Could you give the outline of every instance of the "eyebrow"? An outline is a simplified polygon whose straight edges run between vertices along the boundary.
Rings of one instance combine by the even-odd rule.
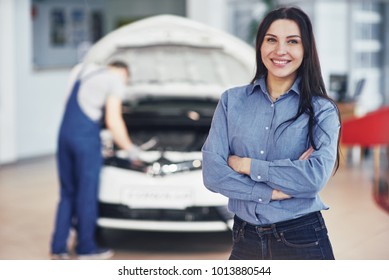
[[[290,35],[286,37],[288,38],[292,38],[296,37],[301,38],[301,36],[297,35]],[[268,34],[265,34],[265,36],[278,37],[275,35],[270,33],[266,33]]]

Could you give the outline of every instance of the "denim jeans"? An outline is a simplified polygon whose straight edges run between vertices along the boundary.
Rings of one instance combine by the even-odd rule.
[[[241,259],[252,260],[258,259],[269,260],[333,260],[334,257],[326,226],[323,218],[320,212],[315,212],[295,219],[262,226],[257,226],[247,223],[235,215],[233,229],[233,247],[229,260],[235,260]]]

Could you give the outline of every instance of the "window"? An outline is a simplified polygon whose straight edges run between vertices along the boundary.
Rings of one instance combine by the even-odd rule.
[[[355,39],[360,40],[380,40],[381,36],[381,24],[379,23],[363,23],[357,22],[355,25]]]
[[[51,10],[49,24],[50,22],[50,45],[54,47],[61,47],[65,45],[66,43],[66,29],[65,31],[66,26],[65,11],[64,9],[54,8],[56,9]]]
[[[381,11],[383,6],[379,3],[372,3],[369,1],[358,2],[354,3],[353,26],[353,41],[352,45],[354,50],[352,59],[354,67],[358,69],[375,68],[379,69],[382,65],[382,49],[383,27],[383,23]]]
[[[360,68],[379,68],[381,65],[381,57],[380,53],[374,52],[356,52],[354,61],[355,63],[355,67]]]
[[[70,67],[81,61],[89,46],[101,38],[104,34],[104,30],[103,1],[89,1],[87,6],[83,1],[62,0],[52,1],[46,1],[32,0],[33,40],[33,63],[35,68],[40,69],[59,67]]]

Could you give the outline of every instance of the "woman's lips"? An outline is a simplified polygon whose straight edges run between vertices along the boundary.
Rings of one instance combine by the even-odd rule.
[[[282,66],[285,65],[291,61],[289,60],[285,60],[271,59],[272,62],[276,65]]]

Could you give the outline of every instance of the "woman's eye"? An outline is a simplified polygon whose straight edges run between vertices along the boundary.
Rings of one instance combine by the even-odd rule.
[[[291,44],[297,44],[300,43],[296,40],[289,40],[288,43]]]
[[[276,39],[269,37],[271,38],[267,38],[266,41],[269,42],[276,42]]]

